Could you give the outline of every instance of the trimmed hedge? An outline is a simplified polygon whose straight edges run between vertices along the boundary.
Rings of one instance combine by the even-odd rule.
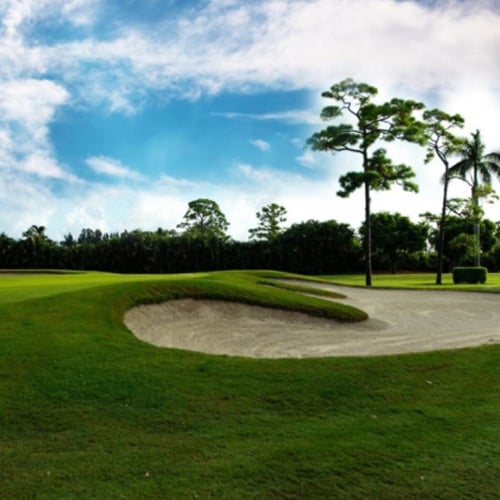
[[[478,283],[485,284],[487,277],[487,268],[483,267],[454,267],[453,270],[453,280],[454,284],[465,283],[470,283],[474,284]]]

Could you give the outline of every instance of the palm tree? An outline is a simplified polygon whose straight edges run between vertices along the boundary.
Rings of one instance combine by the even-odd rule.
[[[484,185],[491,185],[492,177],[495,176],[500,180],[500,153],[495,152],[484,154],[485,146],[481,138],[480,131],[476,130],[472,135],[472,139],[466,140],[463,148],[461,152],[462,159],[450,168],[448,174],[450,179],[455,178],[462,180],[470,186],[471,190],[471,198],[474,221],[474,233],[476,240],[476,246],[475,265],[480,266],[480,244],[479,227],[480,211],[479,207],[480,187],[479,180]]]
[[[45,233],[45,226],[32,225],[28,230],[22,233],[22,235],[28,243],[29,247],[28,250],[31,254],[30,256],[33,260],[30,264],[35,267],[40,267],[42,263],[42,258],[43,248],[47,243],[52,243],[49,239]]]

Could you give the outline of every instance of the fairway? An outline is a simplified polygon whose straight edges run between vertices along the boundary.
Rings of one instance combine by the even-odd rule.
[[[304,277],[267,271],[235,272],[161,276],[99,274],[0,276],[0,490],[2,499],[35,498],[475,498],[499,498],[498,459],[500,452],[500,425],[498,397],[500,390],[500,345],[494,344],[471,348],[391,356],[258,359],[155,347],[136,338],[124,325],[125,314],[136,307],[184,300],[234,302],[286,315],[289,310],[341,325],[363,325],[367,316],[355,301],[335,292],[322,299],[312,282],[303,283]],[[288,279],[301,279],[300,287]]]

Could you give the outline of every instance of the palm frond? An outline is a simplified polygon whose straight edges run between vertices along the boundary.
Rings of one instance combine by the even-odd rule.
[[[472,164],[471,160],[467,158],[464,158],[449,168],[449,177],[462,178],[466,179],[466,175],[471,168]]]
[[[490,170],[488,162],[481,162],[477,165],[478,169],[478,175],[483,183],[486,184],[490,185],[492,180],[492,171]],[[500,175],[500,171],[499,169],[499,173]]]
[[[500,169],[500,152],[493,152],[486,154],[484,157],[484,159],[490,162],[497,164],[497,165]]]

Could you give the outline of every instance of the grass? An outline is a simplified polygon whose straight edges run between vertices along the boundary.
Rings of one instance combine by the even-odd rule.
[[[465,284],[455,285],[453,282],[452,274],[448,273],[443,274],[442,285],[435,285],[436,275],[431,273],[417,273],[413,274],[404,273],[400,274],[377,274],[373,275],[373,288],[390,288],[444,290],[473,291],[500,293],[500,273],[489,273],[485,284]],[[352,286],[365,286],[365,279],[364,275],[339,275],[321,276],[322,279],[336,284]]]
[[[214,297],[313,310],[316,314],[337,314],[329,302],[281,289],[257,285],[281,274],[232,272],[184,276],[123,276],[94,273],[69,276],[19,276],[17,286],[6,277],[0,277],[0,486],[1,499],[40,498],[500,498],[498,459],[500,451],[500,425],[498,395],[500,391],[500,346],[391,357],[290,360],[255,360],[155,348],[136,339],[121,323],[124,311],[134,304],[184,296]],[[17,298],[11,301],[5,288]]]
[[[297,292],[304,294],[311,295],[315,295],[335,299],[339,299],[346,298],[346,295],[328,290],[314,288],[310,286],[306,286],[288,283],[284,280],[280,281],[272,280],[262,280],[257,283],[264,285]]]

